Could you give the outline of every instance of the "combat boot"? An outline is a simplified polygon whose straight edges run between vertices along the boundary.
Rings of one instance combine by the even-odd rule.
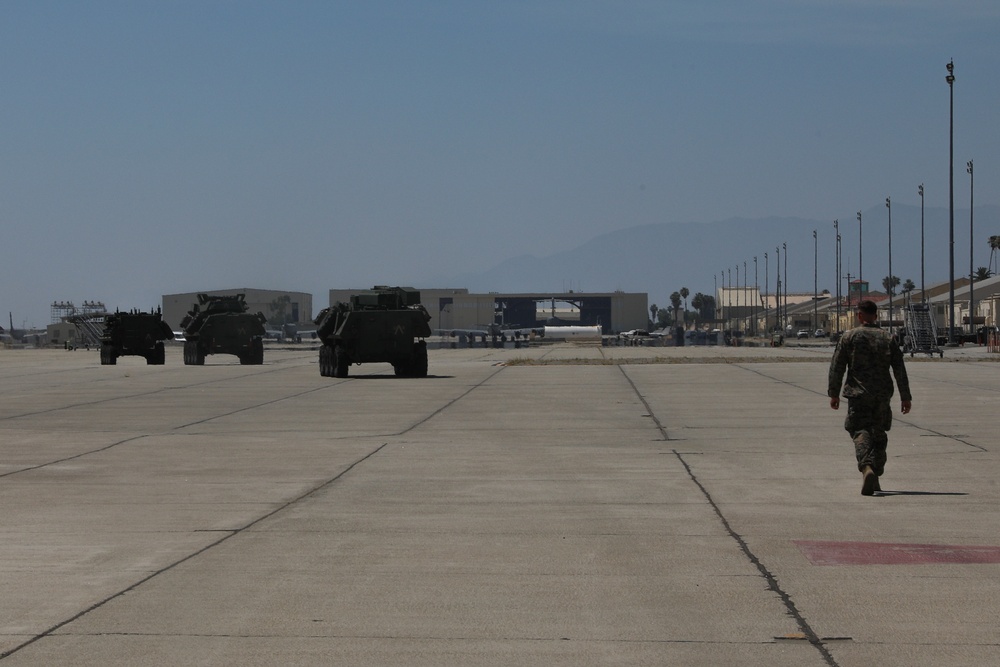
[[[862,472],[863,474],[863,483],[861,491],[861,494],[865,496],[872,496],[879,487],[878,478],[871,466],[865,466]]]

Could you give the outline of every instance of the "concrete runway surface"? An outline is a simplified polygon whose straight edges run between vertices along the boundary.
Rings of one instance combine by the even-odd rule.
[[[315,348],[268,348],[263,366],[240,366],[234,357],[211,356],[203,367],[182,366],[180,347],[170,347],[164,367],[126,356],[115,366],[100,366],[97,351],[0,350],[0,665],[352,665],[367,666],[592,665],[943,666],[1000,664],[1000,363],[981,348],[948,350],[943,359],[906,358],[915,400],[912,414],[895,417],[882,496],[862,497],[851,442],[824,394],[830,346],[771,348],[599,348],[562,344],[515,350],[431,350],[428,379],[394,378],[389,365],[354,366],[348,379],[320,378]]]

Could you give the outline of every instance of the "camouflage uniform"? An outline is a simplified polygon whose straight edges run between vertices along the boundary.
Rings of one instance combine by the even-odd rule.
[[[873,324],[865,324],[846,332],[838,343],[831,362],[828,381],[828,396],[835,399],[839,396],[845,371],[847,376],[842,395],[848,399],[848,411],[844,426],[854,441],[859,471],[863,471],[866,466],[871,466],[876,475],[882,476],[886,460],[887,432],[891,428],[892,416],[890,401],[894,391],[890,368],[898,386],[901,400],[912,401],[902,352],[895,340],[889,333]]]

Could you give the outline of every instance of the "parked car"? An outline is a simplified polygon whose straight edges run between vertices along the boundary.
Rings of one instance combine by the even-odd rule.
[[[809,338],[810,334],[810,332],[806,329],[800,329],[797,333],[797,338],[800,339],[805,338]]]
[[[814,337],[819,338],[825,337],[827,336],[827,332],[825,330],[821,329],[817,329],[814,333]]]

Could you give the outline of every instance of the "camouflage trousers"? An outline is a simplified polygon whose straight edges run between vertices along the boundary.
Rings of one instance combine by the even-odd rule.
[[[844,426],[854,441],[858,468],[861,472],[866,466],[870,466],[879,477],[883,474],[887,456],[886,451],[888,440],[887,432],[891,429],[892,414],[889,400],[877,400],[858,398],[849,398],[847,415]]]

